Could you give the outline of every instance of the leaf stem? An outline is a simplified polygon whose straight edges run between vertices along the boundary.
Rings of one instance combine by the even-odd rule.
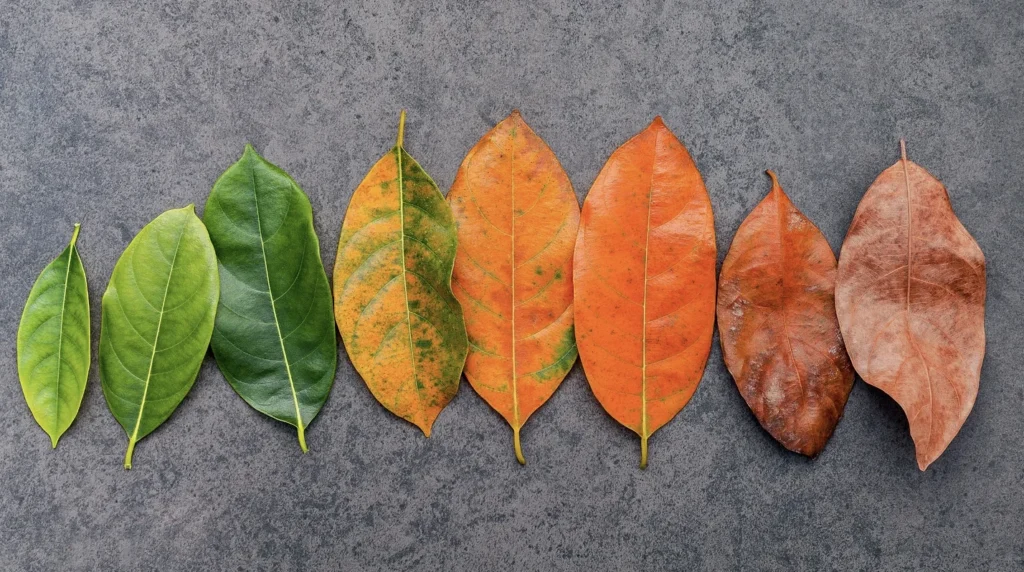
[[[81,224],[79,223],[75,223],[74,228],[73,235],[70,242],[69,246],[74,247],[77,241],[79,235]]]
[[[406,117],[406,112],[403,108],[400,113],[398,132],[396,146],[398,147],[402,147],[404,142],[404,129]]]
[[[132,459],[134,448],[136,443],[136,439],[130,439],[128,447],[126,453],[124,463],[124,468],[130,470],[132,467]]]
[[[648,436],[641,436],[641,452],[640,469],[646,469],[647,465],[648,453]]]
[[[517,460],[521,465],[525,465],[526,463],[525,459],[522,452],[520,437],[520,427],[513,427],[514,435],[514,445],[515,453]]]
[[[305,439],[304,428],[300,426],[297,427],[298,433],[298,439],[301,449],[303,453],[308,453],[308,448]]]
[[[907,161],[907,157],[906,144],[905,139],[900,138],[900,142],[901,154],[901,158],[903,161]]]

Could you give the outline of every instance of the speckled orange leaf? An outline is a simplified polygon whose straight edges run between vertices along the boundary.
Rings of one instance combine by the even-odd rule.
[[[453,280],[454,293],[464,308],[470,347],[464,374],[476,392],[507,420],[513,429],[515,454],[520,463],[525,463],[520,444],[520,429],[533,412],[550,398],[576,360],[577,352],[573,328],[572,256],[579,222],[579,207],[568,178],[552,151],[515,111],[482,138],[465,157],[448,197],[458,227],[459,241]]]
[[[636,432],[641,437],[641,467],[646,466],[648,437],[675,416],[690,399],[700,381],[710,349],[715,313],[715,270],[716,250],[712,206],[700,175],[688,152],[658,117],[650,126],[616,150],[601,170],[584,203],[574,260],[575,318],[578,348],[591,388],[606,411],[620,423]]]
[[[456,250],[456,231],[450,208],[432,180],[403,148],[404,111],[401,117],[397,144],[376,163],[355,191],[343,223],[334,272],[335,316],[349,356],[376,399],[393,413],[417,425],[428,438],[435,419],[457,392],[467,349],[467,339],[461,308],[451,291],[451,276]]]
[[[853,385],[853,369],[845,350],[836,315],[834,296],[836,260],[827,241],[817,227],[794,206],[771,171],[772,189],[739,226],[719,276],[718,324],[724,359],[742,396],[763,427],[788,450],[814,457],[823,449],[838,423]]]
[[[863,197],[844,242],[838,266],[836,300],[838,318],[852,363],[863,379],[891,396],[906,412],[920,470],[924,470],[941,455],[959,431],[973,407],[978,390],[985,347],[984,314],[986,290],[985,259],[979,247],[953,212],[945,187],[926,170],[907,159],[904,146],[901,160],[881,173]]]

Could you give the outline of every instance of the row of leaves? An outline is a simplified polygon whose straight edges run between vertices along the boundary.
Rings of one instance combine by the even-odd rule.
[[[309,199],[287,173],[263,159],[251,148],[214,183],[201,221],[191,207],[165,212],[139,232],[117,262],[102,301],[99,372],[107,404],[128,435],[127,469],[136,443],[165,421],[189,392],[208,346],[233,389],[256,410],[296,427],[303,452],[306,429],[328,397],[337,364],[336,323],[351,361],[379,402],[429,435],[433,422],[457,391],[461,376],[511,425],[516,458],[523,463],[519,429],[557,388],[580,354],[593,393],[609,414],[641,437],[641,466],[646,466],[648,438],[686,406],[703,375],[717,315],[724,358],[744,399],[765,429],[789,450],[814,457],[824,448],[841,416],[857,373],[896,399],[907,414],[922,471],[944,451],[974,406],[984,349],[985,257],[952,211],[944,186],[905,156],[878,177],[858,207],[838,263],[823,235],[790,201],[771,172],[772,189],[739,227],[716,284],[714,216],[704,183],[688,152],[659,118],[611,154],[580,209],[567,176],[547,144],[514,112],[483,137],[466,156],[446,200],[435,184],[403,147],[404,112],[396,145],[377,162],[357,188],[343,222],[334,270],[333,296],[319,253]],[[38,278],[29,296],[18,333],[18,368],[27,403],[55,446],[80,407],[90,364],[89,301],[76,228],[70,245]]]

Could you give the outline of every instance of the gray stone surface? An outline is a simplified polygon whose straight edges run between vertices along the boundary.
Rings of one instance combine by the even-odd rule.
[[[0,0],[0,559],[0,568],[14,570],[328,569],[509,570],[673,569],[812,570],[1020,570],[1024,565],[1024,399],[1021,314],[1024,150],[1024,5],[1019,0],[775,2],[598,2],[600,9],[569,2],[225,2],[180,1],[52,2]],[[65,246],[75,221],[84,223],[80,244],[90,281],[96,344],[100,298],[116,258],[139,228],[167,208],[203,203],[214,180],[250,143],[293,175],[311,196],[324,259],[329,269],[350,192],[394,139],[399,108],[408,108],[407,147],[446,190],[466,150],[515,107],[559,155],[581,199],[609,153],[660,113],[690,150],[703,174],[716,211],[720,261],[741,219],[769,188],[763,169],[774,168],[796,204],[820,226],[837,252],[855,207],[874,177],[898,158],[898,138],[907,137],[911,157],[947,183],[957,213],[988,255],[988,349],[976,409],[946,453],[928,472],[918,472],[904,414],[893,401],[858,381],[834,438],[819,459],[810,461],[782,450],[758,427],[723,367],[717,339],[703,382],[689,406],[651,439],[651,467],[638,470],[638,439],[608,418],[591,395],[579,366],[523,430],[528,467],[515,464],[508,426],[465,384],[428,439],[378,406],[343,355],[332,396],[309,432],[310,454],[301,455],[292,429],[258,414],[233,393],[208,356],[194,389],[167,424],[137,446],[133,471],[120,468],[127,439],[106,408],[94,367],[80,416],[54,452],[28,412],[16,378],[15,337],[20,311],[37,272]]]

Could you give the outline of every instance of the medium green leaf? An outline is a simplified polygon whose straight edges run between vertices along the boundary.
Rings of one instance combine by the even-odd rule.
[[[451,290],[451,279],[456,250],[456,228],[452,212],[434,182],[403,147],[404,111],[400,118],[398,141],[371,169],[355,191],[343,223],[334,271],[335,314],[349,357],[377,400],[394,414],[418,426],[428,438],[433,422],[458,391],[460,378],[467,354],[468,340],[461,307]]]
[[[17,337],[18,370],[22,388],[30,409],[38,424],[48,433],[55,449],[61,435],[68,429],[78,413],[84,394],[90,362],[90,324],[88,291],[85,271],[76,246],[80,225],[76,223],[70,245],[40,273],[31,291],[23,312]]]
[[[330,289],[320,257],[319,243],[314,230],[311,206],[307,196],[287,173],[262,158],[247,144],[241,159],[224,172],[213,186],[203,214],[218,256],[221,280],[221,296],[212,345],[220,369],[235,391],[256,410],[296,427],[301,450],[306,451],[305,430],[325,402],[333,384],[337,361],[337,345]]]
[[[130,437],[124,467],[130,469],[135,444],[165,421],[174,411],[193,385],[210,341],[219,292],[215,252],[206,229],[190,205],[184,208],[167,211],[143,228],[128,246],[116,264],[102,302],[102,319],[100,343],[100,377],[108,407]]]

